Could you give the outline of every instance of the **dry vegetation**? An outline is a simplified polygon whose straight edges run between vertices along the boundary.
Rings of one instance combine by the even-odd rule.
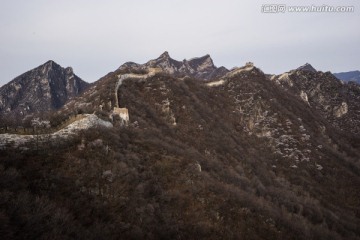
[[[145,81],[125,81],[118,94],[121,106],[129,108],[131,123],[129,127],[99,128],[84,132],[71,141],[59,143],[49,142],[40,149],[21,153],[15,149],[0,152],[0,233],[3,239],[347,239],[359,239],[360,233],[360,170],[358,160],[360,156],[359,139],[335,128],[302,101],[266,79],[260,71],[255,69],[235,76],[219,86],[211,88],[204,83],[192,79],[178,80],[164,74],[159,74]],[[113,82],[111,73],[106,81]],[[299,155],[290,155],[298,150]]]

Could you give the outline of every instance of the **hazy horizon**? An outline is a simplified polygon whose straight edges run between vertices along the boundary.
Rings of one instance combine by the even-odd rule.
[[[29,1],[16,0],[9,2],[3,2],[0,11],[1,36],[0,41],[0,87],[21,74],[42,64],[49,60],[53,60],[64,67],[71,66],[76,74],[86,81],[93,82],[128,61],[143,63],[158,56],[166,50],[174,60],[181,60],[210,54],[216,66],[224,66],[230,69],[236,66],[241,66],[250,61],[267,73],[278,74],[298,67],[308,62],[315,68],[322,71],[340,72],[360,70],[359,48],[360,34],[358,30],[360,2],[353,0],[325,3],[331,6],[354,6],[354,12],[345,13],[315,12],[306,12],[262,13],[262,6],[270,2],[238,1],[234,0],[216,1],[161,0],[149,1],[142,0],[134,1],[126,0],[86,1],[82,0],[72,1],[65,0],[60,2],[40,0]],[[286,4],[306,6],[324,4],[317,1],[304,1],[294,0]]]

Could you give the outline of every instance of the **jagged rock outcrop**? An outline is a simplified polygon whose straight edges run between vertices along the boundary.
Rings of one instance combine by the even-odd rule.
[[[332,73],[326,72],[316,71],[309,63],[297,69],[280,75],[270,77],[271,80],[302,99],[308,103],[309,107],[321,114],[324,117],[334,126],[347,132],[357,134],[355,133],[360,133],[360,85],[353,83],[345,83],[336,78]]]
[[[25,73],[17,77],[13,80],[0,88],[0,114],[16,114],[23,116],[34,113],[45,112],[61,108],[67,100],[78,95],[86,89],[89,83],[87,83],[74,74],[72,67],[63,68],[53,61],[49,61],[44,64]]]
[[[132,69],[139,70],[144,70],[150,68],[160,68],[165,72],[177,77],[182,77],[187,76],[197,78],[197,79],[208,80],[219,78],[229,72],[225,67],[221,67],[217,68],[214,64],[209,54],[202,57],[197,58],[193,58],[189,60],[184,59],[183,62],[172,59],[167,51],[166,51],[157,58],[158,59],[151,60],[144,64],[139,64],[131,62],[127,62],[119,67],[120,70]]]

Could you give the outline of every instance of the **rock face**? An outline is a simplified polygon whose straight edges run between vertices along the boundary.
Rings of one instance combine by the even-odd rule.
[[[309,63],[295,70],[279,75],[271,77],[271,80],[293,94],[302,98],[306,102],[307,102],[310,108],[318,113],[334,126],[346,132],[360,133],[360,86],[354,82],[344,83],[342,82],[329,72],[316,71]]]
[[[334,73],[334,76],[338,78],[340,80],[342,80],[346,82],[352,81],[353,82],[360,84],[360,71],[350,71],[348,72]]]
[[[49,61],[44,64],[17,77],[13,80],[0,88],[0,114],[18,114],[21,116],[25,116],[32,113],[44,112],[61,108],[68,99],[78,95],[87,88],[88,84],[75,75],[71,67],[63,68],[53,61]]]
[[[214,64],[209,54],[202,57],[197,58],[193,58],[189,60],[178,61],[171,58],[168,52],[163,52],[157,59],[151,60],[144,64],[139,64],[131,62],[128,62],[119,67],[120,70],[131,69],[139,70],[143,70],[149,68],[160,68],[167,73],[178,77],[182,77],[187,76],[197,78],[197,79],[208,80],[219,78],[229,72],[225,67],[221,67],[217,68]]]

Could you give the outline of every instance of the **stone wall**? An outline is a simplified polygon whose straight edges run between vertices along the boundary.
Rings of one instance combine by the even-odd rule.
[[[126,108],[122,108],[114,107],[113,112],[113,114],[120,115],[118,116],[126,122],[130,121],[129,120],[129,116],[128,109]]]

